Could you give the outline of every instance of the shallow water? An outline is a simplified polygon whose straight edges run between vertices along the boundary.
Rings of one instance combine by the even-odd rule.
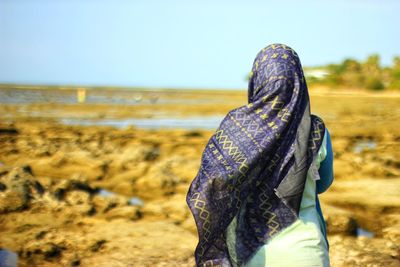
[[[356,153],[360,153],[364,151],[365,150],[376,149],[377,143],[374,141],[360,141],[356,143],[353,149],[354,152]]]
[[[221,103],[221,99],[213,98],[208,97],[204,99],[200,98],[191,99],[185,98],[165,98],[165,94],[154,92],[135,91],[134,89],[128,90],[100,90],[90,89],[85,91],[84,103],[89,104],[122,104],[127,105],[150,104],[186,104],[217,103]],[[0,104],[41,104],[45,103],[66,104],[72,104],[81,103],[78,99],[78,95],[77,90],[69,89],[17,89],[2,89],[0,92]]]
[[[128,204],[134,206],[142,206],[144,205],[144,201],[141,199],[137,197],[132,197],[128,200]],[[103,197],[108,197],[117,196],[118,194],[104,189],[100,189],[97,193],[99,195]],[[0,266],[1,267],[1,264]]]
[[[142,206],[144,205],[144,201],[141,199],[137,197],[133,197],[129,199],[128,202],[130,205],[137,206]]]
[[[374,237],[374,233],[362,228],[358,227],[356,231],[357,238],[358,237],[363,237],[372,238]]]
[[[104,189],[100,189],[97,193],[99,195],[103,197],[111,197],[117,195],[114,193]]]
[[[216,129],[219,125],[223,118],[222,116],[211,116],[207,117],[198,117],[176,118],[163,118],[141,119],[98,119],[94,120],[86,119],[75,119],[67,118],[58,120],[63,124],[68,125],[91,126],[109,126],[117,128],[126,128],[131,126],[135,126],[139,128],[152,129],[191,129],[189,130],[198,129],[206,129],[211,130]]]

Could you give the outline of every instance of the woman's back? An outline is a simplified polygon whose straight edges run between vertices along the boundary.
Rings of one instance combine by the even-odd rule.
[[[261,247],[256,252],[244,266],[249,267],[256,267],[267,266],[278,267],[276,266],[289,267],[293,266],[300,267],[308,267],[312,266],[325,267],[329,266],[329,259],[328,244],[325,235],[326,233],[324,220],[317,207],[317,180],[321,179],[318,169],[327,156],[327,148],[331,148],[329,134],[326,130],[322,144],[316,156],[307,173],[307,177],[300,207],[299,219],[290,226],[274,236],[268,243]],[[237,266],[235,258],[236,252],[235,239],[237,218],[236,216],[228,227],[226,232],[227,236],[227,244],[232,263]],[[327,146],[327,140],[330,144]],[[329,177],[321,177],[323,179]]]
[[[294,50],[284,44],[273,44],[259,51],[256,57],[249,77],[248,104],[233,109],[224,117],[214,135],[211,136],[203,152],[199,170],[189,188],[186,200],[194,216],[199,235],[199,241],[195,253],[197,266],[231,266],[234,260],[241,266],[250,261],[253,255],[280,233],[285,233],[298,224],[297,220],[302,221],[305,209],[305,203],[301,206],[304,189],[307,182],[307,173],[322,144],[326,125],[320,117],[311,114],[308,90],[299,57]],[[226,231],[229,225],[236,222],[234,234],[229,236],[234,238],[227,243]],[[280,255],[290,255],[285,245],[280,248]],[[314,211],[318,211],[315,195],[311,195]],[[316,192],[315,180],[311,180],[312,192]],[[310,236],[308,231],[303,240]],[[228,245],[233,243],[229,252]],[[312,215],[318,222],[318,216]],[[318,242],[324,239],[316,238]]]

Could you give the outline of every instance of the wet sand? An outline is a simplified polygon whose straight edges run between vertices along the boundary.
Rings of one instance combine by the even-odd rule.
[[[184,200],[189,184],[197,172],[202,152],[216,122],[228,111],[246,103],[246,93],[234,91],[111,91],[107,101],[81,104],[74,103],[75,91],[71,90],[65,97],[71,102],[54,101],[49,97],[34,103],[1,103],[0,108],[0,247],[18,253],[20,266],[194,266],[193,252],[197,239],[194,222]],[[332,136],[335,159],[335,180],[330,189],[320,196],[329,234],[331,266],[400,266],[400,131],[398,127],[400,120],[400,97],[386,94],[377,95],[361,92],[354,94],[311,91],[312,112],[323,117]],[[185,119],[178,129],[165,129],[165,119],[173,119],[172,124],[181,118]],[[139,119],[147,119],[150,126],[140,128],[133,125]],[[104,121],[120,122],[117,127],[103,126]],[[204,118],[198,125],[190,124],[190,118]],[[87,91],[95,98],[97,91]],[[71,125],[63,124],[67,120]]]

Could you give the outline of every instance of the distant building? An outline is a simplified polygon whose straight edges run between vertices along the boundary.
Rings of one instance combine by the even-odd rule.
[[[304,68],[304,73],[307,79],[308,78],[322,79],[324,78],[328,75],[330,74],[326,69],[322,68]]]

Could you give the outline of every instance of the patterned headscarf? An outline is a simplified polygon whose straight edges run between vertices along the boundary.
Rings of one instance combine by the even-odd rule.
[[[195,253],[197,266],[232,266],[231,258],[235,257],[235,264],[240,265],[248,261],[258,248],[279,232],[293,223],[298,217],[302,195],[308,170],[321,144],[325,130],[322,120],[310,113],[308,90],[299,58],[295,51],[289,47],[281,44],[273,44],[261,50],[256,57],[250,76],[248,91],[248,104],[230,111],[222,121],[216,132],[210,138],[202,155],[200,168],[189,189],[186,201],[195,219],[199,235],[199,241]],[[236,215],[237,219],[235,253],[229,253],[226,241],[226,229]]]

